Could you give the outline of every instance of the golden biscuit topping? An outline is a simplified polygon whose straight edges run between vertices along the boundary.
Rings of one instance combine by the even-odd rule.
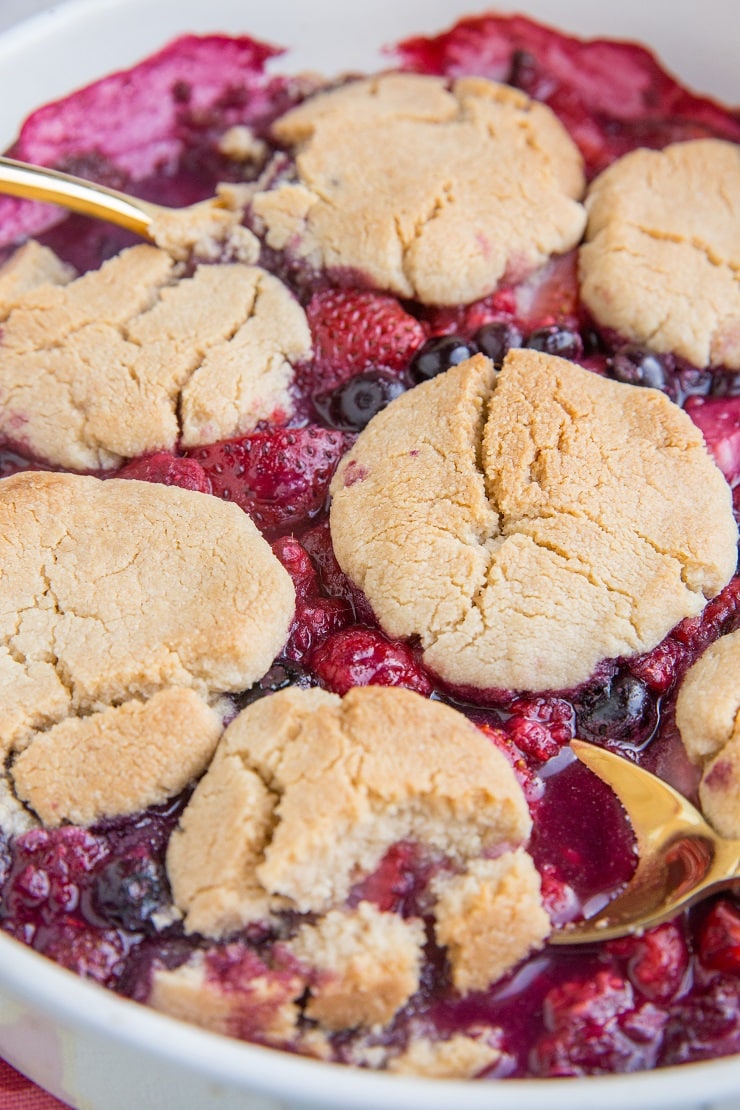
[[[580,154],[554,113],[517,90],[480,78],[462,78],[452,83],[430,76],[392,74],[350,83],[314,97],[282,116],[275,126],[277,139],[296,149],[297,184],[284,184],[255,196],[251,209],[265,226],[268,246],[293,251],[319,268],[357,270],[376,287],[432,304],[468,303],[490,293],[504,277],[513,280],[541,266],[551,254],[564,252],[579,243],[586,216],[579,202],[585,185]]]
[[[72,282],[45,253],[10,262],[10,274],[0,269],[0,320],[4,320],[0,350],[0,388],[4,401],[0,415],[0,434],[40,458],[71,469],[104,469],[118,466],[122,460],[164,449],[207,443],[252,431],[260,420],[292,411],[292,363],[310,354],[310,336],[304,312],[282,282],[262,269],[237,263],[199,266],[191,277],[182,277],[169,254],[144,244],[125,251]]]
[[[587,243],[580,250],[581,296],[598,322],[659,352],[673,352],[700,367],[715,365],[740,370],[740,151],[735,145],[714,138],[671,144],[661,151],[638,149],[617,160],[592,183],[585,203],[588,211]]]
[[[681,618],[697,614],[727,582],[735,570],[737,533],[728,488],[691,419],[662,393],[610,381],[563,360],[525,348],[509,352],[500,375],[479,355],[396,399],[372,420],[340,465],[332,484],[331,531],[340,566],[364,591],[385,632],[396,637],[419,636],[427,665],[452,683],[490,689],[565,689],[587,680],[600,660],[641,652],[655,646]]]
[[[89,823],[105,816],[134,812],[177,793],[206,767],[223,727],[216,702],[221,692],[242,690],[264,675],[286,638],[295,605],[292,582],[248,517],[238,508],[202,494],[157,484],[27,471],[0,484],[0,528],[3,572],[0,582],[0,736],[17,791],[50,826],[65,821]]]

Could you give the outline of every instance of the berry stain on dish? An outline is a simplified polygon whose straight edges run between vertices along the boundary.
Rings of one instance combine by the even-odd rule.
[[[137,1001],[227,1035],[343,1064],[436,1077],[557,1077],[629,1072],[740,1053],[740,900],[727,890],[650,931],[576,949],[546,945],[550,930],[595,914],[627,884],[636,867],[636,839],[613,792],[574,758],[568,743],[579,737],[645,767],[694,801],[721,835],[740,839],[740,576],[736,575],[740,466],[740,309],[732,228],[740,207],[739,116],[684,89],[640,46],[574,39],[520,17],[485,15],[397,46],[393,72],[334,83],[264,74],[272,49],[247,38],[185,36],[139,64],[33,113],[9,153],[177,208],[230,189],[242,222],[219,242],[196,228],[187,258],[109,226],[16,199],[0,198],[0,513],[4,549],[0,812],[0,929],[67,968]]]

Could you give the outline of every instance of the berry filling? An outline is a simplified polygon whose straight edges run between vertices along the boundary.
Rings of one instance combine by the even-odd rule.
[[[273,267],[305,305],[315,354],[295,371],[295,417],[239,438],[174,453],[161,452],[128,461],[114,476],[178,486],[234,502],[253,518],[296,585],[296,614],[283,652],[259,683],[234,698],[238,708],[289,686],[319,686],[340,696],[356,685],[400,685],[460,708],[506,754],[525,790],[535,825],[529,847],[541,877],[544,902],[555,925],[595,912],[630,879],[636,844],[612,791],[575,761],[566,745],[575,736],[609,747],[660,775],[694,799],[698,780],[677,737],[673,705],[682,676],[710,642],[740,626],[740,577],[647,654],[606,662],[578,689],[537,694],[445,688],[421,663],[418,645],[389,639],[334,557],[327,519],[328,485],[343,454],[370,420],[397,396],[481,351],[499,367],[509,349],[522,346],[567,358],[619,381],[663,391],[692,416],[740,503],[740,390],[737,373],[698,368],[596,328],[579,301],[574,255],[554,260],[527,282],[460,307],[424,307],[361,288],[327,288],[326,278],[275,260]],[[390,1057],[407,1048],[420,1028],[434,1041],[487,1029],[500,1054],[485,1074],[500,1076],[575,1076],[639,1070],[740,1052],[740,901],[727,893],[646,934],[579,951],[545,948],[488,990],[462,996],[453,989],[444,952],[429,934],[418,990],[383,1031],[363,1040],[350,1030],[329,1037],[329,1058],[362,1064],[360,1049],[383,1047]],[[0,929],[83,976],[146,1003],[158,968],[173,969],[202,953],[205,981],[216,990],[244,998],[227,1032],[259,1043],[281,1005],[294,1005],[300,969],[280,945],[298,926],[286,913],[277,926],[252,926],[220,943],[186,933],[172,906],[164,860],[168,840],[187,798],[87,830],[70,826],[0,836]],[[210,195],[219,180],[255,180],[265,163],[231,159],[218,141],[229,127],[245,127],[269,149],[269,123],[311,91],[298,80],[265,77],[261,67],[272,52],[251,39],[183,38],[138,68],[134,83],[117,75],[31,116],[12,152],[177,206]],[[737,116],[684,90],[639,46],[571,39],[524,18],[471,18],[439,37],[410,39],[397,50],[403,69],[446,76],[476,74],[508,82],[552,107],[581,148],[591,176],[632,148],[709,135],[740,140]],[[33,233],[81,271],[94,267],[132,241],[128,235],[74,216],[63,219],[17,202],[1,201],[1,245]],[[401,842],[351,890],[349,906],[365,901],[405,917],[424,916],[429,882],[444,863],[430,858],[415,843]],[[0,458],[2,477],[40,464],[7,445]],[[155,98],[167,108],[155,117],[144,110]],[[270,1004],[254,1000],[267,982]],[[302,1013],[298,1028],[310,1031],[311,1021]],[[287,1037],[282,1047],[305,1051]]]

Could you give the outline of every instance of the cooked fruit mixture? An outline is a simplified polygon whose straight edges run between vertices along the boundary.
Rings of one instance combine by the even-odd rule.
[[[728,892],[645,934],[584,948],[547,947],[550,930],[598,910],[629,880],[637,861],[631,828],[612,792],[574,759],[568,744],[576,735],[640,763],[692,798],[725,836],[740,830],[740,576],[736,575],[740,477],[740,117],[684,89],[640,46],[570,38],[522,18],[486,15],[396,47],[393,72],[332,83],[264,74],[273,49],[247,38],[184,37],[140,64],[35,112],[10,152],[179,208],[227,188],[233,216],[220,239],[201,227],[164,229],[155,248],[105,224],[0,197],[1,638],[0,929],[81,975],[172,1015],[229,1035],[338,1063],[439,1077],[573,1076],[632,1071],[740,1053],[740,901]]]

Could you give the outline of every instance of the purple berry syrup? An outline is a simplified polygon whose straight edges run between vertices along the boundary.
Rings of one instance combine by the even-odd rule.
[[[297,613],[287,644],[264,679],[235,699],[240,706],[289,685],[320,685],[341,694],[355,684],[402,685],[464,710],[507,757],[523,785],[535,823],[530,849],[541,876],[545,903],[556,925],[594,911],[627,882],[635,866],[635,844],[624,814],[611,791],[573,758],[567,744],[576,734],[640,763],[695,799],[697,776],[684,754],[674,723],[675,694],[683,674],[710,642],[740,626],[740,577],[735,577],[699,618],[684,621],[650,653],[629,659],[606,661],[580,689],[521,696],[517,692],[447,689],[422,665],[416,644],[390,641],[334,558],[327,518],[328,484],[338,459],[369,418],[394,396],[479,349],[500,363],[509,347],[527,345],[561,354],[620,381],[662,389],[694,416],[729,483],[740,491],[740,374],[700,369],[598,332],[578,301],[573,256],[554,261],[525,289],[503,289],[473,306],[437,310],[404,304],[426,338],[404,367],[364,366],[344,381],[310,365],[298,369],[298,412],[310,415],[311,429],[261,429],[246,441],[131,461],[120,473],[235,498],[252,513],[297,586]],[[420,989],[377,1040],[403,1047],[416,1032],[441,1037],[490,1025],[503,1049],[496,1076],[565,1076],[631,1071],[740,1052],[740,901],[727,893],[642,936],[579,949],[544,948],[487,991],[460,998],[451,987],[443,953],[430,940]],[[145,1003],[153,966],[177,967],[196,949],[205,949],[212,978],[226,990],[246,990],[253,975],[273,975],[278,983],[291,976],[271,930],[253,928],[221,945],[187,935],[172,917],[164,861],[167,842],[186,801],[184,796],[137,816],[86,829],[34,830],[9,840],[0,833],[0,928],[84,976]],[[264,77],[263,64],[273,51],[250,39],[184,38],[128,74],[114,76],[30,117],[13,152],[175,206],[210,196],[218,180],[247,180],[263,167],[236,165],[218,151],[217,138],[229,124],[246,124],[265,141],[271,120],[306,94],[300,81]],[[590,176],[632,148],[709,135],[740,141],[739,116],[684,90],[639,46],[574,40],[520,18],[482,16],[434,38],[411,39],[397,49],[402,68],[453,77],[469,72],[509,82],[551,105],[581,147]],[[61,220],[15,202],[0,201],[0,253],[24,234],[34,234],[83,272],[133,242],[127,233],[74,216]],[[427,885],[437,865],[415,844],[398,844],[352,892],[351,903],[366,897],[385,910],[423,917]],[[306,304],[327,279],[280,272]],[[0,457],[0,476],[40,464],[7,447]],[[334,1037],[335,1059],[351,1059],[352,1033]],[[122,104],[120,124],[110,127],[111,90]],[[238,1035],[259,1041],[259,1029],[245,1021]],[[157,96],[163,111],[148,111]]]

